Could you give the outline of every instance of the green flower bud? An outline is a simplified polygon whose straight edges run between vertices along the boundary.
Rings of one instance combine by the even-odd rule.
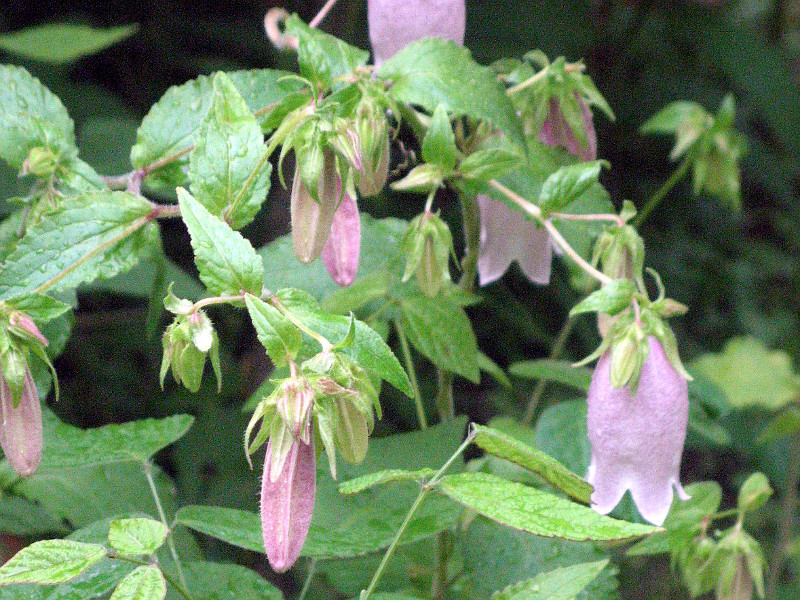
[[[360,194],[366,197],[378,194],[384,187],[387,180],[390,156],[390,147],[387,122],[385,111],[373,101],[365,98],[360,104],[356,119],[356,127],[361,145],[361,154],[363,161],[363,167],[357,175],[357,183]]]
[[[450,280],[449,263],[449,258],[453,250],[451,233],[448,226],[437,214],[429,213],[423,213],[412,221],[403,241],[403,245],[407,261],[403,281],[407,281],[412,275],[416,276],[419,288],[429,297],[435,297],[439,292],[443,284]]]
[[[166,329],[162,338],[163,354],[160,375],[160,383],[163,390],[166,373],[171,369],[175,381],[195,393],[199,390],[207,356],[209,356],[217,379],[218,389],[221,389],[221,369],[219,357],[219,340],[210,320],[201,310],[187,315],[178,315],[172,324]]]
[[[767,478],[763,473],[757,472],[749,476],[740,489],[737,504],[740,511],[745,512],[749,512],[757,509],[765,505],[773,493],[773,488],[771,487]]]
[[[320,255],[329,237],[332,224],[342,192],[342,182],[336,170],[334,152],[327,150],[322,155],[322,167],[315,181],[316,196],[306,185],[301,173],[300,161],[295,172],[291,195],[291,209],[292,237],[296,257],[302,262],[310,263]]]
[[[23,163],[20,175],[32,175],[43,178],[50,178],[55,174],[60,162],[59,156],[47,147],[33,147],[30,151]]]

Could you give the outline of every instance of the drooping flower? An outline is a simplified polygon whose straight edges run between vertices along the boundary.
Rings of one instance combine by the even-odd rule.
[[[451,40],[462,46],[464,41],[466,15],[465,0],[368,0],[368,13],[369,35],[373,49],[375,66],[379,66],[407,45],[415,41],[428,37],[436,37]]]
[[[660,341],[651,335],[648,339],[649,352],[643,364],[636,394],[632,394],[629,385],[614,389],[611,378],[611,352],[605,352],[599,360],[593,375],[588,395],[587,429],[591,447],[591,460],[586,479],[595,488],[591,498],[593,509],[602,514],[607,514],[618,504],[626,490],[630,490],[633,500],[642,516],[651,523],[661,525],[668,514],[673,497],[673,487],[681,499],[689,499],[679,482],[679,470],[688,417],[688,388],[686,378],[676,370],[667,357]]]
[[[359,262],[361,234],[359,213],[356,200],[345,191],[341,202],[333,217],[329,236],[321,254],[325,266],[334,281],[341,286],[348,286],[352,284],[356,276]]]
[[[568,152],[585,162],[595,160],[597,156],[597,138],[593,123],[593,118],[591,110],[586,102],[576,91],[575,98],[580,109],[582,122],[587,143],[583,145],[568,124],[560,107],[557,99],[551,97],[548,114],[539,132],[539,141],[551,146],[560,146],[566,148]]]
[[[482,287],[502,277],[513,261],[517,260],[526,276],[534,283],[545,284],[549,282],[552,258],[552,241],[548,232],[534,222],[526,219],[523,213],[511,209],[487,195],[477,195],[477,200],[480,211],[480,240],[478,266],[479,282]]]
[[[18,405],[14,408],[12,390],[0,375],[0,408],[2,419],[0,423],[0,445],[13,470],[23,477],[33,474],[39,466],[42,457],[43,437],[41,406],[36,387],[29,368],[25,365],[25,373],[21,398]]]
[[[317,199],[314,198],[302,179],[299,164],[295,171],[291,194],[291,211],[292,239],[296,257],[302,262],[307,263],[313,262],[321,253],[329,237],[338,201],[341,195],[341,179],[336,171],[335,160],[332,151],[325,151],[317,186]]]

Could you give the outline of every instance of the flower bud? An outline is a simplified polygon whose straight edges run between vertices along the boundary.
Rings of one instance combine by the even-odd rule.
[[[32,175],[43,178],[48,178],[54,175],[59,165],[59,156],[47,147],[34,147],[29,152],[22,165],[21,175]]]
[[[368,13],[369,35],[373,49],[375,66],[379,66],[408,44],[426,37],[437,37],[451,40],[460,45],[464,42],[466,11],[464,0],[368,0]]]
[[[45,347],[49,345],[48,341],[43,335],[30,317],[21,311],[15,311],[10,314],[9,319],[10,330],[14,333],[21,337],[31,339],[35,339]]]
[[[284,381],[274,392],[276,410],[295,438],[299,438],[305,444],[310,443],[310,418],[315,396],[315,392],[308,380],[303,377],[292,377]]]
[[[218,390],[221,386],[221,370],[219,358],[219,340],[211,322],[204,312],[199,310],[185,315],[178,315],[170,326],[165,331],[162,339],[163,353],[160,375],[160,382],[162,389],[167,372],[171,369],[175,381],[194,393],[200,390],[207,355],[209,357],[217,379]]]
[[[355,199],[345,192],[341,202],[333,217],[329,237],[321,253],[323,261],[328,272],[336,283],[341,286],[348,286],[353,283],[357,273],[360,255],[360,243],[361,239],[360,220],[358,207]]]
[[[361,145],[361,153],[363,160],[363,167],[357,175],[357,184],[360,194],[365,197],[373,196],[381,192],[387,181],[390,156],[390,145],[385,111],[372,100],[365,98],[360,104],[356,120],[356,125]]]
[[[582,143],[579,138],[570,127],[560,107],[557,99],[551,97],[548,114],[539,132],[539,140],[548,145],[565,147],[569,153],[578,157],[583,161],[594,161],[597,156],[597,138],[593,123],[592,111],[577,91],[574,93],[575,101],[579,108],[585,135],[586,143]]]
[[[342,182],[336,171],[334,154],[327,149],[323,156],[323,165],[317,181],[317,200],[309,191],[300,175],[299,164],[295,171],[291,195],[291,211],[292,237],[296,257],[302,262],[310,263],[320,255],[329,237],[333,220],[342,191]]]
[[[28,367],[26,365],[22,393],[18,406],[15,407],[11,390],[4,379],[0,376],[0,410],[2,414],[2,423],[0,423],[0,445],[13,470],[23,477],[33,474],[40,464],[42,456],[43,438],[41,407],[35,383]]]
[[[607,351],[601,357],[594,372],[588,394],[587,430],[592,449],[587,481],[593,485],[592,506],[600,514],[607,514],[615,507],[628,488],[639,511],[646,520],[657,525],[662,524],[670,508],[674,487],[681,499],[688,499],[679,482],[679,469],[688,418],[688,388],[686,379],[673,367],[658,339],[651,335],[647,338],[648,354],[643,363],[636,393],[632,393],[630,387],[614,388],[611,378],[611,353]]]
[[[403,247],[407,257],[407,261],[403,281],[407,281],[412,275],[416,276],[419,288],[429,297],[435,297],[445,282],[450,280],[449,263],[449,257],[453,250],[452,243],[452,236],[448,226],[437,214],[429,213],[423,213],[412,221],[403,241]]]
[[[273,478],[271,471],[272,467],[273,439],[269,440],[264,466],[261,493],[261,519],[263,539],[270,566],[277,572],[283,572],[291,568],[299,556],[306,539],[312,516],[314,504],[316,477],[316,455],[312,436],[309,443],[305,443],[298,439],[293,440],[278,476]]]

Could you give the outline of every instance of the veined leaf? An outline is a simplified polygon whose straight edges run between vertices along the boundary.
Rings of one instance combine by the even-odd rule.
[[[415,471],[410,471],[399,469],[389,469],[373,473],[368,474],[346,481],[339,485],[339,493],[347,495],[356,494],[360,492],[376,486],[399,481],[414,481],[419,483],[433,476],[436,471],[432,469],[423,469]]]
[[[97,53],[135,34],[138,30],[137,24],[100,29],[84,25],[65,23],[50,23],[33,27],[0,36],[0,49],[27,58],[53,64],[66,64],[85,56]]]
[[[106,556],[106,549],[101,545],[84,543],[67,540],[44,540],[25,547],[0,568],[0,586],[20,583],[53,584],[65,582],[75,577],[101,560]]]
[[[608,559],[592,563],[584,563],[556,569],[510,586],[492,596],[492,600],[574,600],[599,574],[609,563]]]
[[[108,539],[109,545],[120,554],[127,556],[139,556],[153,554],[162,546],[169,532],[167,527],[159,521],[146,518],[132,518],[112,521],[110,525]]]
[[[166,582],[160,568],[156,566],[149,565],[138,567],[124,578],[118,585],[111,596],[110,600],[163,600],[166,595]]]

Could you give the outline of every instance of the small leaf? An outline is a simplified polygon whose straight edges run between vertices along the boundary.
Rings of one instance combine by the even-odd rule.
[[[538,202],[544,214],[561,210],[579,197],[598,181],[602,166],[609,164],[605,161],[593,161],[561,167],[546,179],[542,186]]]
[[[567,361],[548,359],[540,359],[538,360],[526,361],[515,363],[509,366],[509,373],[514,376],[527,379],[553,381],[574,388],[583,392],[587,392],[591,381],[592,371],[586,368],[573,366]]]
[[[660,531],[660,528],[621,521],[600,515],[589,508],[539,490],[483,473],[464,473],[445,476],[440,483],[438,489],[452,499],[485,516],[502,524],[537,535],[579,541],[604,541],[632,539]]]
[[[570,316],[591,312],[597,312],[607,314],[613,316],[629,307],[636,291],[635,285],[630,279],[619,279],[606,284],[602,287],[591,294],[582,301],[573,307],[570,312]]]
[[[767,478],[763,473],[755,472],[749,476],[740,489],[737,502],[737,505],[740,511],[745,512],[753,511],[765,505],[774,492]]]
[[[46,584],[63,583],[77,576],[106,557],[106,549],[101,545],[84,543],[67,540],[44,540],[30,545],[22,549],[0,568],[0,586],[23,583]]]
[[[641,134],[652,134],[656,133],[667,134],[672,134],[677,133],[686,121],[695,119],[698,115],[703,116],[707,114],[707,111],[697,103],[688,101],[678,101],[668,105],[655,114],[642,125],[639,130]]]
[[[346,495],[356,494],[373,487],[399,481],[414,481],[419,483],[431,478],[437,471],[427,468],[415,471],[411,471],[400,469],[390,469],[364,475],[341,483],[338,488],[340,493]]]
[[[463,159],[459,165],[459,172],[466,178],[487,182],[500,177],[515,169],[520,163],[521,159],[518,153],[502,148],[490,148],[476,151]]]
[[[509,390],[512,388],[512,384],[503,369],[498,365],[489,357],[482,352],[478,351],[477,358],[477,363],[480,371],[488,373],[498,383]]]
[[[232,545],[263,554],[265,553],[259,514],[242,510],[211,506],[202,506],[188,505],[180,508],[176,515],[176,522],[204,534],[223,540]]]
[[[258,297],[262,290],[262,262],[249,242],[239,233],[233,230],[225,223],[213,215],[187,192],[182,188],[178,188],[178,198],[182,216],[191,236],[191,241],[195,254],[195,260],[200,273],[200,278],[212,294],[221,295],[238,295],[245,291]]]
[[[132,519],[115,520],[110,523],[108,539],[109,545],[119,553],[125,556],[139,556],[153,554],[162,546],[169,532],[168,528],[162,522],[147,518],[130,518]]]
[[[608,564],[608,559],[592,563],[583,563],[560,568],[545,573],[541,573],[535,577],[512,585],[493,595],[491,600],[574,600],[599,574]]]
[[[592,491],[592,486],[573,473],[552,457],[513,438],[498,430],[479,425],[473,425],[476,434],[475,442],[480,448],[489,453],[514,463],[535,473],[561,491],[581,502],[589,504]]]
[[[259,340],[276,366],[281,366],[296,358],[302,344],[301,332],[283,315],[277,309],[254,296],[248,294],[245,298],[245,302],[252,321],[257,333]]]
[[[138,30],[137,24],[102,29],[94,28],[84,25],[51,23],[29,28],[0,36],[0,49],[30,59],[52,64],[64,64],[72,62],[82,57],[97,53],[117,43],[134,35]]]
[[[46,323],[70,311],[73,308],[69,305],[43,294],[30,294],[6,301],[7,304],[15,309],[22,311],[37,323]]]
[[[785,410],[773,417],[755,440],[758,445],[768,444],[789,435],[796,433],[800,428],[800,409],[794,406],[788,406]]]
[[[457,150],[455,143],[455,139],[446,107],[439,103],[434,112],[429,127],[422,144],[422,156],[425,162],[438,165],[445,173],[451,171],[455,167]]]
[[[120,582],[111,596],[109,600],[163,600],[166,595],[166,582],[163,574],[160,568],[156,566],[140,566],[129,574]]]

